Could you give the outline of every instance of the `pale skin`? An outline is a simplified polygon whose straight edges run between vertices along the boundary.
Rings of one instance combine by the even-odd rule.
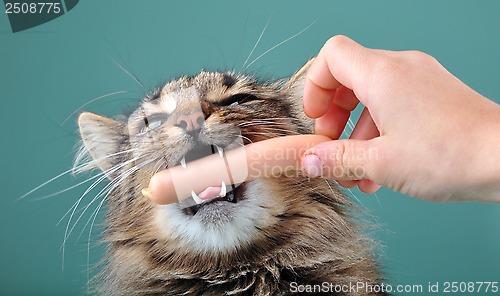
[[[361,102],[366,107],[349,139],[328,141],[320,144],[307,151],[301,163],[306,173],[313,167],[312,175],[340,179],[339,183],[347,188],[357,186],[366,193],[376,192],[381,185],[411,196],[433,201],[469,201],[500,202],[500,106],[476,92],[452,75],[431,56],[417,51],[398,52],[365,48],[345,36],[335,36],[326,42],[307,74],[304,92],[304,110],[307,115],[316,119],[315,132],[333,139],[338,139],[353,109]]]
[[[247,159],[234,160],[240,162],[266,163],[253,157],[251,152],[269,148],[282,149],[289,147],[308,148],[300,157],[293,157],[284,161],[274,161],[273,166],[285,172],[289,169],[300,169],[309,176],[336,179],[343,187],[357,187],[367,193],[373,193],[383,186],[411,196],[432,201],[467,201],[500,202],[500,106],[476,92],[452,75],[432,57],[422,52],[412,51],[398,52],[365,48],[345,36],[335,36],[326,42],[307,73],[304,89],[304,111],[310,118],[316,118],[315,129],[316,136],[296,136],[259,142],[256,146],[237,148],[246,150]],[[183,198],[176,196],[170,172],[166,170],[158,173],[151,179],[148,189],[143,190],[144,195],[159,204],[171,203]],[[206,171],[216,164],[209,157],[196,161],[196,167],[188,165],[188,169],[171,168],[177,175],[176,180],[192,182],[192,170]],[[361,102],[365,107],[349,139],[337,140],[344,129],[352,111]],[[221,176],[214,173],[205,176],[203,187],[220,184]],[[263,166],[251,166],[252,170],[246,180],[262,176],[267,176]]]

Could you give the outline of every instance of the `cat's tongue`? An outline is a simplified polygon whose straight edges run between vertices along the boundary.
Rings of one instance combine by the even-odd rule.
[[[221,191],[222,187],[213,187],[211,186],[207,188],[200,193],[198,195],[199,198],[203,200],[210,200],[215,198],[218,197]]]

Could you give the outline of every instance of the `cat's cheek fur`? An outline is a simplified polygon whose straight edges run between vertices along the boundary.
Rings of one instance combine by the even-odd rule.
[[[236,204],[225,204],[224,217],[212,217],[198,213],[194,216],[186,215],[177,204],[157,206],[154,220],[159,233],[160,240],[164,240],[171,244],[175,242],[179,248],[201,253],[225,253],[243,248],[262,238],[262,230],[275,224],[277,220],[268,209],[279,207],[279,205],[272,205],[274,201],[270,198],[266,198],[262,193],[269,190],[261,180],[256,180],[247,184],[245,189],[244,198]]]

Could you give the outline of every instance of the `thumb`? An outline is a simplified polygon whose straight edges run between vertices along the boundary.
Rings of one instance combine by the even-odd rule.
[[[313,147],[306,151],[302,159],[302,169],[309,177],[320,177],[328,179],[343,180],[359,180],[363,179],[376,180],[380,171],[379,167],[381,162],[380,137],[369,140],[360,140],[350,139],[336,140],[324,142]]]

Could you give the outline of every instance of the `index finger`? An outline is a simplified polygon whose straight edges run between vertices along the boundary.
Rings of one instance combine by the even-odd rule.
[[[247,174],[233,174],[231,179],[224,179],[227,175],[223,173],[228,169],[219,161],[219,155],[212,155],[187,163],[186,167],[178,166],[156,173],[150,180],[148,188],[141,192],[152,201],[158,204],[166,204],[184,200],[193,195],[193,199],[199,198],[198,194],[206,188],[213,186],[220,186],[222,180],[227,185],[240,183],[258,178],[278,176],[286,171],[300,171],[301,158],[308,149],[320,143],[331,140],[327,137],[316,135],[295,135],[270,139],[246,145],[224,153],[225,162],[232,173],[241,170],[243,166]]]
[[[332,101],[335,95],[335,90],[341,85],[332,75],[329,70],[328,65],[323,54],[320,52],[308,70],[304,86],[304,94],[303,99],[304,111],[306,115],[312,118],[317,118],[323,116],[327,112]]]

